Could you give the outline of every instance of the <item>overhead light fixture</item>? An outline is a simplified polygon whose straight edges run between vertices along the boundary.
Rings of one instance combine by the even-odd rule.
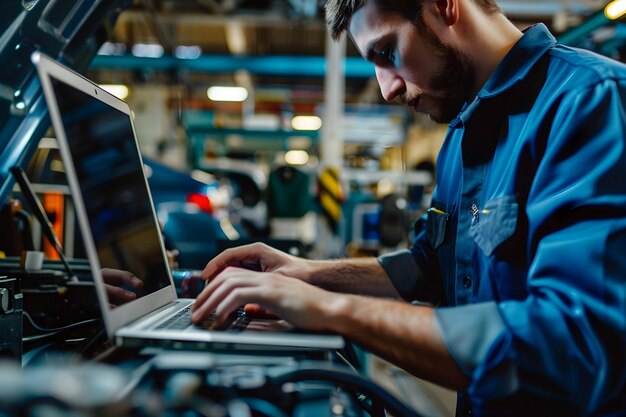
[[[175,48],[174,53],[175,57],[181,59],[196,59],[200,57],[202,53],[202,51],[200,47],[196,45],[189,46],[181,45]]]
[[[137,57],[148,58],[161,58],[164,54],[164,49],[162,45],[156,44],[148,44],[138,43],[133,46],[131,51],[133,55]]]
[[[284,158],[286,163],[290,165],[305,165],[309,160],[309,155],[307,151],[301,150],[291,150],[286,153]]]
[[[295,116],[292,120],[292,127],[294,130],[307,131],[312,131],[319,130],[322,125],[322,121],[320,117],[316,116]]]
[[[241,87],[212,86],[208,88],[207,93],[208,98],[213,101],[240,102],[242,102],[246,100],[248,96],[248,92],[245,88]]]
[[[111,94],[118,98],[122,100],[124,100],[128,97],[129,93],[129,89],[126,85],[114,84],[101,84],[100,87]]]
[[[124,55],[126,52],[126,44],[121,43],[104,42],[98,51],[98,55],[102,55],[115,56]]]
[[[606,17],[611,20],[616,20],[620,18],[626,14],[626,0],[614,0],[608,4],[605,8],[604,12]]]

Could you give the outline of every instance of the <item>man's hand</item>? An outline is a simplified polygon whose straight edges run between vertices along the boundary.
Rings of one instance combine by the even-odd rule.
[[[236,267],[250,270],[266,272],[277,272],[287,276],[297,278],[308,282],[311,268],[311,261],[299,258],[285,253],[262,243],[251,244],[225,250],[209,262],[202,273],[202,278],[206,280],[211,280],[218,275],[228,267]]]
[[[225,250],[209,262],[200,276],[210,282],[228,268],[240,268],[247,272],[275,272],[306,281],[308,276],[307,271],[308,261],[287,254],[262,243],[251,244]],[[257,303],[249,303],[244,306],[246,313],[254,317],[277,318],[275,313]],[[209,295],[207,287],[199,297],[193,309],[199,309],[202,301],[208,300]],[[199,313],[198,317],[204,318],[207,314]],[[209,284],[210,289],[216,287]],[[254,274],[246,274],[247,277]]]
[[[108,299],[111,306],[117,306],[131,301],[137,298],[137,294],[134,292],[126,289],[132,289],[136,290],[143,287],[143,282],[133,274],[131,272],[108,268],[104,268],[101,270]]]
[[[198,323],[211,314],[212,310],[216,310],[216,327],[224,322],[230,314],[242,305],[251,304],[256,304],[262,309],[271,311],[283,319],[300,328],[312,330],[330,330],[329,321],[324,319],[328,314],[331,306],[343,296],[326,291],[308,284],[300,280],[274,272],[262,272],[252,271],[241,268],[227,267],[209,283],[197,298],[193,308],[192,322]]]
[[[198,324],[215,310],[216,316],[215,326],[219,327],[226,321],[229,315],[243,305],[256,304],[261,308],[270,311],[299,328],[315,331],[329,331],[342,335],[374,353],[421,377],[426,378],[453,389],[466,389],[469,379],[462,373],[449,353],[442,337],[431,307],[414,305],[390,299],[379,299],[357,295],[330,292],[295,278],[276,272],[259,272],[233,267],[227,267],[210,281],[197,298],[193,308],[192,321]]]

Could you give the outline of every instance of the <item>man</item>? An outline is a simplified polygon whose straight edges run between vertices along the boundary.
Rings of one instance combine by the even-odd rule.
[[[623,415],[626,411],[626,87],[626,67],[591,53],[558,46],[543,24],[520,32],[504,17],[493,0],[330,0],[326,6],[328,28],[336,39],[345,30],[365,58],[373,62],[384,99],[397,99],[440,122],[449,122],[449,130],[437,162],[437,183],[428,217],[416,225],[417,236],[411,248],[376,260],[304,261],[257,244],[227,251],[209,262],[202,275],[211,282],[197,299],[193,320],[199,320],[215,308],[220,319],[245,303],[256,303],[300,327],[337,332],[416,375],[459,391],[457,415],[537,416],[542,415]],[[263,272],[250,272],[241,267],[256,262]]]

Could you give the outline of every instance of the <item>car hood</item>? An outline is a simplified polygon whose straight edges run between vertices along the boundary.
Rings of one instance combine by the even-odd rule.
[[[28,163],[40,140],[50,126],[47,109],[35,69],[30,59],[33,52],[40,51],[80,73],[86,69],[102,44],[108,39],[109,33],[121,11],[133,4],[132,0],[78,0],[74,1],[54,0],[3,1],[0,19],[0,101],[0,201],[6,201],[7,196],[12,190],[14,181],[10,174],[10,168],[17,165],[23,167]]]

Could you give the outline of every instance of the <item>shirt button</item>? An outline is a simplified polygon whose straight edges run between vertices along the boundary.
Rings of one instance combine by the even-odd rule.
[[[463,284],[464,288],[469,289],[472,285],[472,279],[469,277],[467,276],[463,278]]]

